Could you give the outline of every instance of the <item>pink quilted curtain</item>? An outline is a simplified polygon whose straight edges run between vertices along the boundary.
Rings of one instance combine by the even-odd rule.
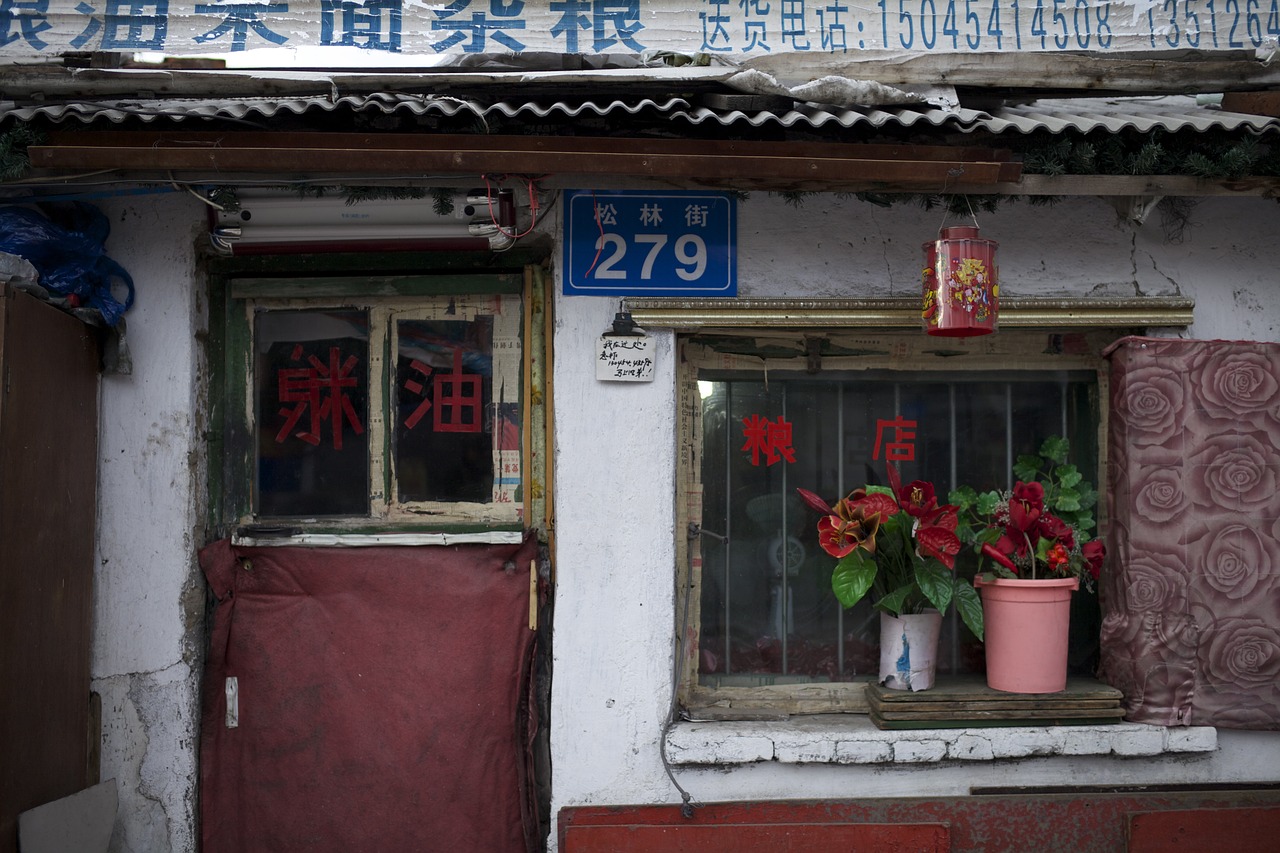
[[[1129,337],[1108,348],[1112,376],[1108,475],[1110,499],[1109,559],[1101,590],[1103,614],[1101,671],[1104,679],[1124,693],[1127,719],[1167,725],[1203,725],[1255,729],[1280,729],[1280,344]]]

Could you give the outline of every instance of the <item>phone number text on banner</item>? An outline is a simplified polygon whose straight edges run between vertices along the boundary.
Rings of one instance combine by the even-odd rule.
[[[448,3],[422,3],[405,0],[271,0],[212,2],[171,2],[167,0],[0,0],[0,59],[75,51],[152,51],[176,54],[227,53],[270,47],[345,47],[380,54],[434,55],[552,53],[591,55],[653,51],[719,54],[739,59],[789,53],[856,54],[865,50],[922,53],[1022,52],[1264,48],[1280,41],[1280,0],[876,0],[872,3],[843,0],[551,0],[546,4],[517,0],[454,0]]]

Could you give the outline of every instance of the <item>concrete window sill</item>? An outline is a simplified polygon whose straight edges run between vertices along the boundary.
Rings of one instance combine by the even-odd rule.
[[[676,765],[722,766],[774,761],[784,764],[920,764],[951,760],[978,761],[1045,756],[1113,755],[1120,757],[1141,757],[1175,753],[1207,753],[1217,749],[1217,733],[1214,727],[1169,728],[1138,723],[1044,727],[986,727],[881,731],[864,715],[817,715],[786,720],[685,722],[674,724],[667,736],[668,761]]]

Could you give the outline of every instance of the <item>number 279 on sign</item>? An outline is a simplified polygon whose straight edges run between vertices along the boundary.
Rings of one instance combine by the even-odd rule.
[[[736,201],[727,193],[568,190],[564,199],[563,283],[565,295],[735,297],[736,293]]]

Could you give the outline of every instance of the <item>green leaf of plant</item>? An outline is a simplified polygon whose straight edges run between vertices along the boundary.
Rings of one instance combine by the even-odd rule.
[[[1069,450],[1069,443],[1067,439],[1056,436],[1051,436],[1044,441],[1041,446],[1039,451],[1040,455],[1056,464],[1062,464],[1066,462]]]
[[[979,514],[986,516],[990,515],[995,512],[996,505],[1000,502],[1001,498],[1000,494],[995,491],[990,491],[980,495],[977,504],[977,510]]]
[[[944,614],[951,600],[953,588],[953,575],[939,563],[934,560],[924,560],[916,562],[915,573],[916,582],[927,599],[939,612]]]
[[[978,502],[979,495],[974,488],[970,486],[963,486],[959,488],[951,491],[948,495],[947,502],[956,506],[959,512],[962,513]]]
[[[1052,504],[1053,508],[1061,513],[1071,513],[1080,511],[1081,507],[1078,493],[1071,489],[1064,489],[1058,493]]]
[[[900,616],[906,600],[914,590],[914,585],[909,584],[902,586],[880,599],[876,604],[876,608],[890,613],[895,616]]]
[[[954,601],[961,618],[972,633],[981,641],[984,637],[984,618],[980,598],[975,588],[969,583],[957,578],[954,585]]]
[[[1038,456],[1023,455],[1018,457],[1013,467],[1013,471],[1016,478],[1023,482],[1031,482],[1037,479],[1041,465],[1041,460]]]
[[[975,543],[980,551],[981,544],[994,544],[1001,536],[1003,532],[1000,528],[988,527],[981,530],[975,537]]]
[[[870,589],[876,576],[876,562],[865,550],[858,548],[842,559],[836,566],[832,575],[832,588],[835,595],[845,608],[853,607],[863,598]]]
[[[1083,476],[1073,464],[1059,466],[1055,469],[1054,474],[1058,479],[1061,486],[1066,489],[1070,489],[1075,487],[1083,480]]]
[[[875,493],[887,495],[896,498],[891,488],[887,486],[872,485],[868,485],[865,490],[869,494]]]

